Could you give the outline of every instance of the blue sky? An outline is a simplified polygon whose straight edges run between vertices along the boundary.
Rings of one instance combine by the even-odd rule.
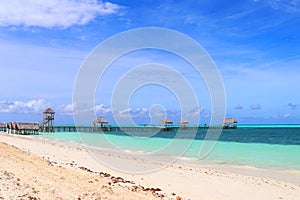
[[[228,1],[214,0],[192,1],[130,1],[56,0],[40,2],[31,0],[0,1],[0,88],[0,121],[21,120],[31,120],[40,121],[42,111],[48,107],[53,107],[57,113],[57,123],[71,122],[73,85],[81,65],[92,50],[102,41],[117,33],[135,28],[150,27],[160,27],[172,29],[186,34],[202,45],[216,64],[223,78],[227,99],[227,115],[238,119],[239,123],[300,123],[300,0],[244,0]],[[183,61],[165,52],[150,51],[132,53],[119,61],[119,65],[134,66],[144,63],[155,62],[173,66],[186,76],[197,92],[200,107],[190,108],[189,116],[201,116],[202,123],[210,121],[210,99],[203,80],[194,77],[193,70]],[[167,110],[168,116],[175,121],[179,119],[178,103],[172,95],[167,95],[163,98],[157,98],[166,92],[163,88],[151,86],[140,89],[132,98],[128,110],[138,123],[148,122],[151,105],[160,103]],[[123,74],[126,67],[121,69],[116,63],[100,83],[96,95],[96,109],[99,114],[111,119],[111,106],[110,97],[113,83]]]

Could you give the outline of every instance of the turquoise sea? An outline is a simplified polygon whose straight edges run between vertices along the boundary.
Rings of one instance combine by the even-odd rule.
[[[300,125],[239,125],[238,129],[224,129],[218,141],[212,150],[204,160],[217,163],[226,163],[230,164],[251,166],[261,168],[287,170],[295,170],[300,171]],[[88,146],[94,147],[119,149],[127,152],[131,152],[164,154],[164,156],[179,156],[184,161],[192,160],[193,162],[202,161],[199,155],[207,130],[205,129],[198,129],[196,136],[188,131],[181,133],[179,137],[176,132],[170,132],[146,133],[141,133],[140,136],[135,132],[135,136],[131,136],[126,133],[120,131],[116,132],[102,133],[84,133],[68,132],[42,133],[33,137],[37,137],[45,139],[66,142],[83,143]]]

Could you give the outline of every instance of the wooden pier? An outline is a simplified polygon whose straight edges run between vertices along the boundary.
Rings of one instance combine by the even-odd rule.
[[[40,125],[38,122],[12,122],[4,123],[0,122],[0,131],[15,134],[38,134],[41,132],[100,132],[121,132],[119,131],[128,132],[157,132],[176,131],[180,130],[193,131],[200,129],[204,129],[213,128],[217,129],[222,128],[237,128],[237,121],[233,118],[226,118],[221,126],[216,126],[214,127],[205,125],[203,126],[195,126],[189,125],[188,121],[184,119],[180,120],[177,125],[173,125],[173,123],[169,118],[165,118],[160,121],[160,125],[147,125],[147,124],[139,126],[123,126],[109,125],[108,121],[103,118],[102,116],[97,119],[93,121],[93,126],[87,125],[77,125],[79,126],[71,125],[54,125],[54,119],[55,111],[51,108],[47,108],[42,114],[42,121]],[[97,125],[100,124],[100,126]]]
[[[205,125],[203,126],[145,126],[114,126],[110,125],[101,127],[97,126],[79,125],[80,126],[70,125],[53,125],[53,130],[49,133],[54,132],[87,132],[91,133],[120,132],[120,131],[127,132],[168,132],[181,130],[186,131],[196,131],[199,129],[204,129],[213,128],[218,129],[223,127],[219,126],[210,127]],[[9,133],[14,134],[25,134],[23,135],[38,134],[44,131],[44,126],[40,125],[36,122],[10,122],[6,123],[0,123],[0,131]]]
[[[102,127],[92,126],[66,126],[56,125],[53,127],[55,132],[106,132],[116,132],[120,131],[129,132],[150,132],[157,131],[155,132],[166,131],[189,130],[197,130],[201,128],[202,129],[206,129],[209,127],[201,126],[184,126],[186,127],[178,126],[106,126]]]

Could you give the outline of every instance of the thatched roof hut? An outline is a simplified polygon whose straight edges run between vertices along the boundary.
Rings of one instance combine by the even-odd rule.
[[[37,122],[9,122],[7,125],[9,132],[17,134],[38,134],[39,130],[39,123]]]
[[[6,128],[6,123],[2,122],[0,122],[0,128]]]
[[[95,123],[99,123],[108,124],[108,121],[103,118],[104,117],[100,117],[93,122]]]
[[[12,122],[8,122],[7,124],[7,128],[10,129],[14,128],[12,126],[13,123]]]
[[[189,121],[185,120],[187,119],[183,119],[179,121],[178,124],[181,125],[185,125],[189,124]]]
[[[17,128],[17,122],[12,122],[12,129],[16,130]]]
[[[170,125],[174,123],[170,120],[171,119],[165,118],[161,120],[160,123],[160,124],[165,125]]]
[[[55,111],[51,108],[47,108],[42,114],[42,125],[41,123],[42,131],[45,132],[54,132],[54,117]]]
[[[16,124],[16,128],[17,130],[21,130],[28,131],[26,130],[33,131],[38,131],[39,129],[39,124],[36,122],[17,122]]]
[[[237,123],[237,120],[234,118],[225,118],[223,122],[223,124],[226,123]]]
[[[93,123],[96,127],[96,123],[97,125],[98,123],[102,125],[100,126],[103,126],[103,124],[108,124],[108,121],[103,118],[104,117],[99,117],[99,118],[93,121]]]
[[[237,128],[237,120],[234,118],[225,118],[223,121],[223,128]]]
[[[6,123],[2,122],[0,122],[0,131],[6,131],[7,127]]]
[[[42,113],[45,114],[55,114],[55,112],[52,108],[48,108]]]

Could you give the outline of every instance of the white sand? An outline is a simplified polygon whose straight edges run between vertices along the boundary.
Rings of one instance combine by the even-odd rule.
[[[98,162],[83,148],[68,145],[64,145],[43,140],[30,139],[26,136],[20,136],[0,134],[0,141],[17,147],[23,150],[46,159],[51,162],[54,162],[58,165],[68,168],[72,168],[85,167],[96,172],[106,172],[116,177],[122,177],[126,180],[134,181],[136,185],[142,185],[145,187],[153,187],[162,189],[162,193],[168,198],[175,198],[179,196],[185,199],[264,199],[300,199],[300,175],[293,172],[285,172],[275,173],[270,170],[261,170],[249,167],[241,167],[205,164],[201,165],[189,165],[181,163],[173,164],[156,172],[140,175],[127,173],[116,171]],[[143,161],[126,158],[121,158],[116,155],[109,153],[106,157],[120,164],[133,163],[138,165]],[[286,177],[295,177],[291,179]]]

